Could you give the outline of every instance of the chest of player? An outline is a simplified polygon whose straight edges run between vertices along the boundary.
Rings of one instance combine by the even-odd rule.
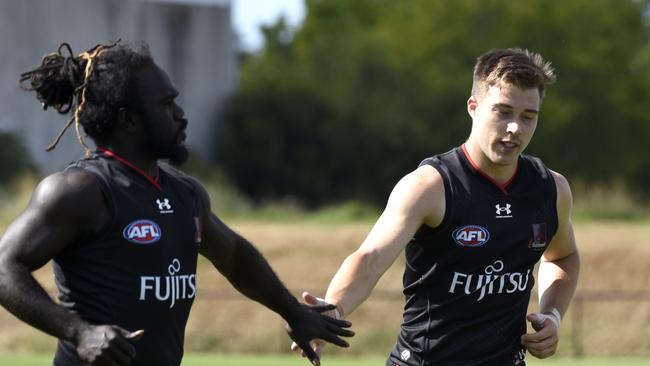
[[[420,274],[427,273],[435,268],[435,273],[448,273],[452,275],[456,272],[471,274],[492,274],[512,272],[524,273],[536,263],[550,243],[557,227],[557,221],[554,212],[554,204],[539,196],[513,194],[507,195],[463,195],[454,196],[453,204],[447,205],[448,211],[442,226],[432,230],[422,230],[406,249],[406,255],[410,266]]]
[[[103,239],[94,242],[87,246],[88,255],[92,251],[94,258],[92,262],[100,268],[104,268],[112,272],[112,284],[124,299],[129,299],[129,307],[150,306],[148,311],[187,311],[196,292],[196,265],[201,236],[200,210],[192,193],[181,185],[163,184],[161,190],[136,182],[126,187],[113,187],[112,194],[114,216],[112,224]]]
[[[145,256],[150,262],[152,257],[171,258],[188,254],[194,255],[200,242],[200,213],[193,198],[172,186],[168,186],[162,191],[146,187],[142,189],[131,187],[127,190],[113,192],[114,207],[113,229],[111,233],[114,249],[128,255]]]
[[[523,247],[534,250],[542,250],[546,248],[541,244],[547,244],[552,236],[555,223],[551,205],[541,199],[511,195],[502,197],[485,196],[462,201],[456,200],[448,227],[450,243],[460,248],[465,248],[471,250],[483,248],[487,250],[512,249]]]
[[[551,204],[530,195],[482,195],[462,197],[456,196],[443,225],[429,235],[418,235],[407,248],[406,255],[410,270],[406,271],[405,280],[408,285],[422,283],[423,287],[414,286],[413,292],[426,290],[446,298],[454,298],[466,305],[478,303],[497,306],[505,299],[524,294],[532,288],[534,281],[532,269],[552,239],[556,226]]]

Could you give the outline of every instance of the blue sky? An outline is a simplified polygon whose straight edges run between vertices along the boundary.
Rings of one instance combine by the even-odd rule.
[[[259,49],[262,45],[263,40],[261,32],[259,30],[259,26],[263,24],[271,24],[282,14],[284,14],[290,26],[294,27],[298,25],[303,21],[305,14],[304,0],[231,0],[233,25],[235,31],[239,37],[243,50],[253,51]]]

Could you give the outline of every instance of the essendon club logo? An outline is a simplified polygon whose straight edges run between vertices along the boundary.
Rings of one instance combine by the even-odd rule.
[[[465,247],[477,247],[486,244],[490,236],[489,232],[486,228],[476,225],[469,225],[458,228],[453,231],[452,236],[455,242],[459,245]]]
[[[161,237],[161,231],[159,226],[154,222],[150,220],[142,219],[133,222],[127,225],[123,231],[123,235],[125,239],[133,243],[140,244],[151,244],[157,242]]]

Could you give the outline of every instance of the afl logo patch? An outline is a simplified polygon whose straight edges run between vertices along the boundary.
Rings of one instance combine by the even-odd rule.
[[[123,231],[123,237],[130,242],[137,244],[151,244],[157,242],[161,237],[161,231],[159,226],[154,221],[144,219],[135,221],[126,226]]]
[[[452,236],[455,242],[459,245],[465,247],[478,247],[486,244],[490,236],[489,232],[486,228],[476,225],[469,225],[458,228],[453,231]]]

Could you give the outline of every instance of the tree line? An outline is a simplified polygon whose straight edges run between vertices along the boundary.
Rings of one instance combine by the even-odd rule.
[[[569,0],[565,1],[451,0],[306,0],[307,17],[299,29],[290,29],[281,17],[275,24],[263,28],[266,41],[262,52],[242,56],[240,87],[230,102],[216,135],[215,155],[221,167],[237,186],[255,200],[294,198],[309,207],[355,199],[382,206],[395,181],[418,165],[423,158],[446,151],[462,143],[469,133],[471,122],[464,106],[471,87],[472,68],[476,57],[491,48],[519,47],[537,51],[554,64],[559,82],[549,87],[541,109],[536,135],[527,152],[541,157],[550,166],[572,180],[601,185],[624,182],[637,196],[649,198],[650,166],[648,144],[650,140],[650,121],[647,110],[650,103],[650,0]]]

